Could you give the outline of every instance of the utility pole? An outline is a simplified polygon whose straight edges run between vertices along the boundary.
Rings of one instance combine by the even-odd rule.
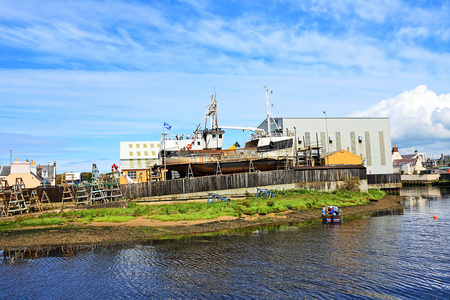
[[[331,159],[329,152],[329,138],[328,134],[327,117],[326,110],[323,111],[323,112],[325,116],[326,128],[326,137],[325,141],[326,145],[326,150],[328,157],[328,164],[331,165],[330,159]]]

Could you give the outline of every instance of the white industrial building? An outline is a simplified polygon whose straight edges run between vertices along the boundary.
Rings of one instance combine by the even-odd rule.
[[[393,168],[391,154],[391,142],[389,122],[389,118],[274,118],[279,128],[283,133],[294,132],[297,140],[299,148],[313,146],[320,146],[323,153],[341,150],[346,150],[362,157],[363,164],[367,169],[367,174],[393,174]],[[265,121],[258,127],[267,130],[267,121]],[[276,129],[274,124],[272,124],[272,130]]]
[[[161,141],[142,141],[138,142],[120,142],[120,168],[126,172],[132,179],[138,180],[141,173],[145,178],[147,169],[148,171],[148,167],[153,165],[158,162],[158,153],[161,146]]]

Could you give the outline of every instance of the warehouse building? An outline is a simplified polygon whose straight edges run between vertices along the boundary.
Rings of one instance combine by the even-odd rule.
[[[367,169],[367,174],[393,174],[393,168],[391,154],[391,142],[389,122],[389,118],[274,118],[280,131],[284,133],[295,133],[298,148],[319,147],[322,154],[345,150],[361,157],[362,163]],[[267,122],[266,120],[258,127],[267,130]],[[272,130],[276,130],[275,125],[271,124]],[[332,159],[329,165],[333,165]]]

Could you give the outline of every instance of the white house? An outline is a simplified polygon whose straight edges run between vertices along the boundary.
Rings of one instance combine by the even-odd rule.
[[[394,172],[406,174],[419,174],[426,169],[426,162],[427,160],[426,153],[420,153],[416,150],[414,154],[403,155],[403,156],[399,154],[398,149],[395,145],[392,151],[393,166]]]

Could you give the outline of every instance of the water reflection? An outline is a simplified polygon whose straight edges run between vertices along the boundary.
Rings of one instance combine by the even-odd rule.
[[[16,263],[4,262],[0,268],[0,276],[10,279],[2,284],[3,298],[40,298],[188,298],[202,299],[219,298],[329,298],[448,298],[450,277],[447,244],[444,238],[450,229],[448,219],[450,199],[444,192],[441,198],[423,198],[424,191],[418,191],[414,198],[406,201],[407,208],[399,214],[394,210],[374,217],[369,215],[346,216],[342,225],[330,226],[315,222],[256,228],[211,236],[200,236],[178,239],[142,241],[137,244],[76,245],[64,248],[7,249],[1,254],[8,259],[17,257]],[[17,296],[15,287],[27,284],[27,295]],[[438,210],[443,215],[436,221],[430,217]],[[40,287],[39,282],[46,282],[45,288]]]

